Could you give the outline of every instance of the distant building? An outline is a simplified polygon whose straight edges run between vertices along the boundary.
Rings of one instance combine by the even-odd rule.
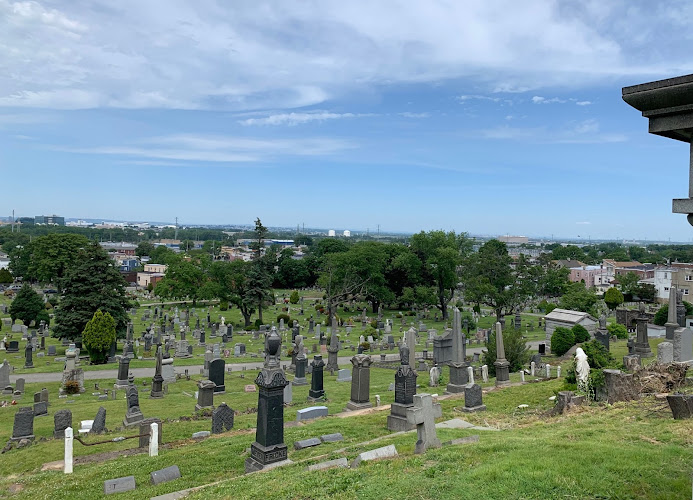
[[[350,230],[344,230],[343,232],[343,236],[346,237],[350,237],[351,235],[351,234]]]
[[[149,273],[165,273],[167,269],[167,265],[163,264],[145,264],[144,267],[144,272]]]
[[[561,309],[555,309],[545,317],[546,331],[546,339],[549,340],[554,332],[556,327],[564,327],[569,329],[578,324],[586,328],[591,335],[596,331],[598,320],[589,314],[584,312]]]
[[[137,285],[145,289],[151,283],[153,286],[165,276],[164,273],[139,272],[138,272],[137,275]]]
[[[598,275],[602,276],[603,270],[602,266],[598,265],[593,265],[589,266],[585,265],[586,266],[581,266],[570,268],[569,280],[572,282],[583,282],[587,288],[595,286],[595,277]]]
[[[527,244],[529,241],[528,237],[524,236],[511,236],[507,235],[509,236],[501,236],[497,237],[498,241],[503,242],[509,244]]]
[[[101,242],[100,246],[108,252],[114,251],[121,254],[132,256],[134,256],[137,248],[137,245],[133,243],[123,242]]]
[[[65,225],[65,221],[64,217],[55,215],[47,215],[45,216],[36,216],[34,219],[35,224],[42,225],[58,225],[63,226]]]
[[[328,231],[328,237],[335,237],[336,235],[336,234],[335,230],[331,230],[333,229],[329,230]]]

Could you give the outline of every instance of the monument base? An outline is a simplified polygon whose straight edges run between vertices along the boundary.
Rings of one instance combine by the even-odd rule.
[[[354,402],[350,400],[347,404],[345,410],[346,411],[355,411],[370,408],[372,407],[372,403],[370,401],[368,402],[360,403]]]
[[[653,354],[649,345],[650,344],[642,344],[636,343],[634,349],[634,354],[638,355],[642,358],[646,358],[653,357]]]
[[[509,375],[509,362],[505,361],[496,361],[494,364],[496,371],[496,379],[495,386],[504,386],[510,384]]]
[[[292,380],[292,385],[295,386],[299,386],[308,385],[308,383],[306,377],[302,377],[298,378],[294,378],[293,382]]]
[[[391,403],[391,414],[387,418],[387,424],[388,430],[396,432],[401,431],[408,431],[416,428],[416,425],[409,423],[406,412],[408,408],[413,408],[413,404],[406,405],[398,403]]]
[[[123,425],[126,427],[130,427],[140,424],[138,423],[145,419],[144,418],[143,414],[141,412],[135,413],[129,415],[127,413],[123,421]]]
[[[464,393],[465,385],[447,384],[444,394],[455,394]]]
[[[486,411],[486,405],[481,405],[473,407],[466,408],[468,407],[463,407],[459,408],[461,411],[469,413],[477,412],[482,411]]]
[[[117,380],[113,387],[115,388],[113,389],[127,389],[127,388],[129,384],[127,380]]]
[[[251,456],[245,460],[245,474],[279,466],[287,463],[291,463],[288,458],[287,446],[283,443],[277,445],[266,447],[254,441],[251,446]]]

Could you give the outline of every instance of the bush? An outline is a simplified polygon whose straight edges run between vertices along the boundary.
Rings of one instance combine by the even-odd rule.
[[[222,311],[228,311],[229,307],[229,302],[224,300],[220,300],[219,305],[219,310]]]
[[[667,322],[668,316],[668,304],[664,304],[657,312],[654,317],[653,323],[657,325],[662,326]],[[683,300],[683,304],[686,309],[686,315],[693,315],[693,304]]]
[[[508,329],[503,332],[503,337],[506,360],[510,363],[510,372],[516,372],[526,364],[529,359],[529,350],[520,330],[513,329]],[[490,336],[487,345],[487,351],[484,355],[484,363],[488,365],[490,375],[495,376],[495,365],[493,364],[497,358],[495,330]]]
[[[64,390],[66,394],[71,395],[76,394],[80,392],[80,389],[79,382],[75,380],[70,380],[65,382],[64,386]]]
[[[254,324],[255,328],[259,330],[260,327],[263,323],[259,318],[255,320]]]
[[[360,344],[360,345],[363,349],[364,350],[370,350],[370,343],[367,341],[365,341]]]
[[[581,325],[577,324],[572,327],[571,330],[574,336],[575,343],[581,343],[589,341],[591,337],[589,333],[586,328]]]
[[[0,269],[0,284],[6,285],[11,284],[12,284],[14,280],[11,274],[7,269],[3,268],[4,269]]]
[[[291,304],[298,304],[299,302],[300,297],[299,296],[298,291],[294,290],[291,294],[289,300]]]
[[[276,321],[277,321],[278,325],[283,318],[284,322],[284,325],[287,327],[291,326],[291,319],[289,315],[284,313],[280,313],[277,317]]]
[[[462,327],[464,330],[464,320],[467,319],[470,332],[472,332],[476,330],[477,326],[476,322],[474,320],[472,313],[468,312],[469,311],[465,311],[461,313]],[[466,336],[466,328],[464,332]]]
[[[587,356],[589,365],[593,369],[598,369],[605,368],[611,365],[615,362],[615,358],[613,356],[606,348],[603,344],[596,340],[592,340],[592,341],[585,343],[582,348]]]
[[[87,323],[82,333],[82,338],[83,344],[89,352],[91,362],[95,364],[101,364],[106,363],[108,354],[112,345],[116,338],[116,327],[115,320],[108,312],[104,313],[99,309]]]
[[[558,307],[557,305],[553,303],[549,303],[546,307],[544,312],[546,313],[544,314],[548,314]]]
[[[372,320],[369,325],[371,328],[376,329],[378,324],[377,320]]]
[[[563,327],[556,327],[551,337],[551,352],[557,356],[561,356],[567,352],[575,343],[575,337],[573,333],[570,329]]]
[[[628,334],[627,329],[624,325],[617,323],[612,323],[607,326],[607,330],[611,336],[615,336],[619,339],[628,339]]]
[[[45,304],[45,308],[46,310],[50,310],[53,309],[53,305],[49,302],[46,302]]]
[[[39,325],[41,321],[45,321],[46,326],[50,326],[50,317],[48,311],[44,310],[40,312],[39,312],[36,318],[36,324]]]

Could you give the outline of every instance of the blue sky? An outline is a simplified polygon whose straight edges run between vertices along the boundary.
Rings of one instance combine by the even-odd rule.
[[[691,229],[683,215],[671,214],[671,199],[687,196],[689,149],[685,144],[647,134],[647,121],[621,100],[621,87],[693,72],[690,54],[693,5],[688,2],[425,1],[285,1],[189,2],[165,0],[107,2],[82,0],[27,2],[0,0],[0,178],[5,186],[0,203],[1,215],[55,213],[71,217],[171,221],[177,216],[182,223],[251,223],[258,215],[268,226],[305,226],[355,230],[412,231],[443,228],[480,234],[522,234],[577,238],[636,238],[691,241]]]

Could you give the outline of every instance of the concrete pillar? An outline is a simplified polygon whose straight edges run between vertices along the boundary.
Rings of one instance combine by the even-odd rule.
[[[64,432],[65,434],[64,457],[64,473],[69,474],[73,473],[73,440],[74,440],[72,427],[67,427]]]

